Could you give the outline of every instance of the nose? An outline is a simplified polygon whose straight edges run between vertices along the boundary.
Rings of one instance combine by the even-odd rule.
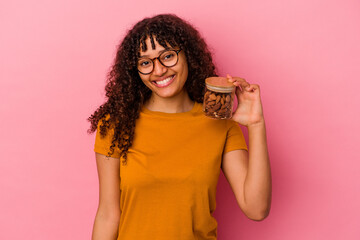
[[[163,66],[159,61],[159,59],[155,59],[154,61],[154,65],[153,74],[158,75],[156,76],[161,76],[167,71],[167,67]]]

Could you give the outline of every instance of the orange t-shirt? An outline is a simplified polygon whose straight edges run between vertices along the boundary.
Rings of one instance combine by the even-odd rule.
[[[179,113],[167,113],[151,111],[145,108],[141,111],[139,119],[137,119],[133,144],[128,152],[127,166],[120,164],[120,207],[121,213],[118,240],[196,240],[215,240],[217,235],[217,222],[212,215],[216,206],[216,188],[221,167],[222,154],[237,149],[248,149],[243,134],[238,124],[231,120],[216,120],[208,118],[202,113],[202,103],[195,103],[191,111]],[[102,138],[97,130],[94,151],[106,155],[108,154],[113,132]],[[115,147],[115,152],[111,157],[119,158],[119,149]]]

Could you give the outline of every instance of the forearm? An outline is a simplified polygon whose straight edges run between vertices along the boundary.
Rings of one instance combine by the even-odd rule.
[[[269,161],[267,145],[266,134],[265,122],[261,122],[263,123],[252,126],[248,126],[249,142],[249,157],[248,170],[246,178],[244,184],[244,194],[247,210],[251,215],[256,216],[253,218],[261,219],[265,218],[268,214],[270,209],[271,201],[271,191],[272,191],[270,163]]]
[[[92,240],[116,240],[118,236],[118,232],[119,222],[120,217],[117,215],[110,215],[103,213],[100,211],[98,211],[95,218],[92,235]]]

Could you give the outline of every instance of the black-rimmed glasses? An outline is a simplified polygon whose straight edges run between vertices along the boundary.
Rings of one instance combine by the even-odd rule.
[[[163,66],[167,67],[171,67],[176,65],[178,61],[178,55],[181,50],[182,49],[178,50],[166,50],[163,52],[157,57],[153,58],[141,57],[138,59],[137,66],[138,71],[144,75],[152,73],[154,67],[155,62],[154,64],[155,59],[159,59],[158,60]]]

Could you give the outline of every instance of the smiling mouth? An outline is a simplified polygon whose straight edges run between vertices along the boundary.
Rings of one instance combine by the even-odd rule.
[[[163,80],[159,81],[153,81],[152,83],[158,87],[165,87],[171,84],[175,78],[175,75],[171,75],[173,76],[170,76]]]

